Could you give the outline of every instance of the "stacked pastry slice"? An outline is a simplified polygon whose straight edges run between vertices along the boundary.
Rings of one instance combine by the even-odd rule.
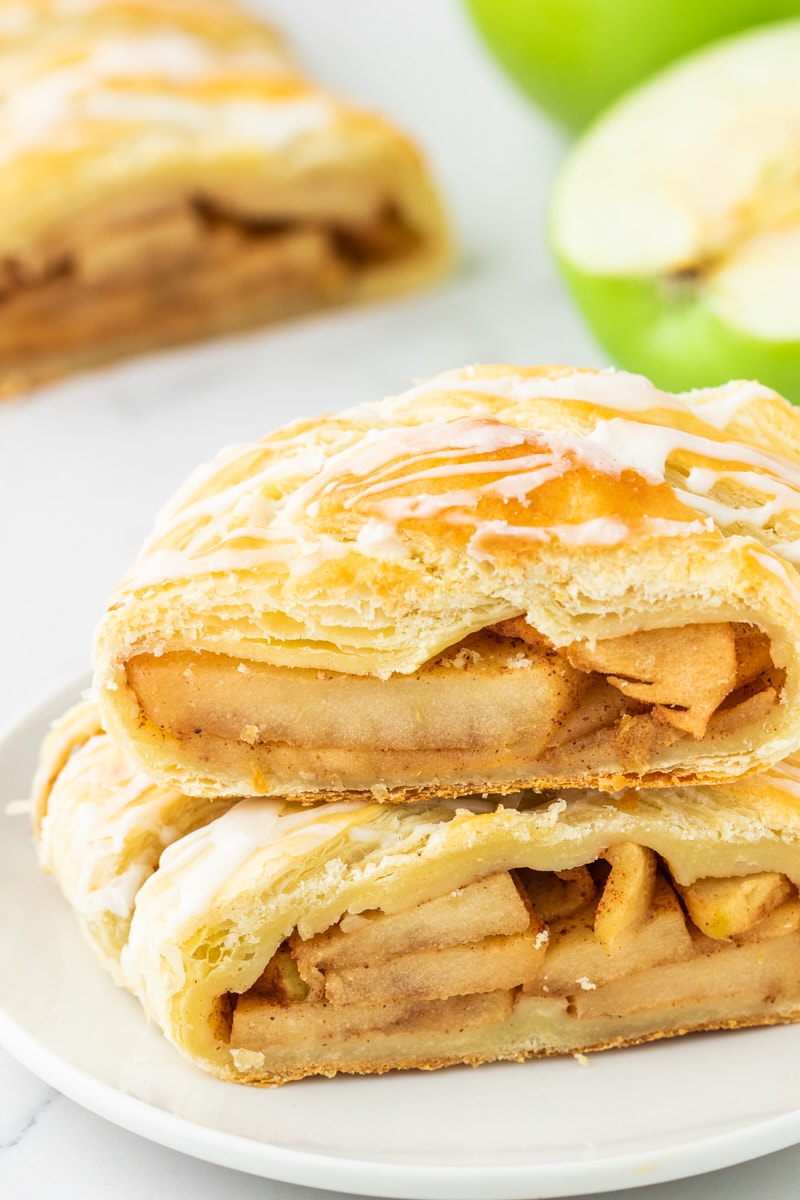
[[[136,993],[173,1043],[200,1065],[224,1077],[254,1083],[277,1083],[313,1074],[361,1073],[599,1049],[692,1030],[781,1022],[800,1018],[800,768],[787,764],[760,776],[713,787],[645,789],[615,798],[590,789],[550,799],[534,793],[396,805],[361,800],[301,805],[270,797],[218,802],[183,796],[143,777],[107,735],[95,732],[73,712],[51,734],[46,767],[37,790],[40,851],[107,969]]]
[[[296,315],[313,308],[405,290],[440,274],[448,260],[448,239],[440,203],[415,147],[381,120],[348,107],[303,78],[276,34],[228,0],[91,0],[81,4],[28,0],[0,24],[0,394],[119,355]]]
[[[713,782],[770,764],[797,749],[800,738],[800,590],[794,565],[800,557],[800,468],[770,443],[774,408],[797,435],[800,417],[773,393],[748,383],[688,397],[667,396],[636,376],[537,368],[485,367],[444,375],[400,397],[289,426],[259,443],[234,448],[192,478],[164,513],[138,562],[119,588],[98,631],[96,684],[106,726],[153,776],[194,795],[288,795],[305,801],[371,792],[393,801],[534,787]],[[745,441],[738,432],[748,422],[756,431]]]
[[[790,1021],[800,1018],[800,767],[789,757],[800,749],[800,593],[794,568],[800,554],[800,415],[769,391],[751,383],[673,397],[637,377],[554,368],[480,367],[442,376],[401,397],[293,425],[198,472],[169,506],[98,628],[95,702],[74,709],[48,736],[35,789],[39,849],[104,962],[187,1056],[220,1076],[262,1084],[339,1071],[371,1072],[610,1047],[692,1030]]]

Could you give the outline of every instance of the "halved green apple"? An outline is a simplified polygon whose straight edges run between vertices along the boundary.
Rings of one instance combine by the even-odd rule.
[[[511,77],[535,102],[564,124],[578,130],[627,90],[670,62],[718,38],[758,24],[800,14],[799,0],[465,0],[466,6],[484,40]]]
[[[800,403],[800,20],[766,26],[723,41],[685,59],[626,96],[593,126],[572,152],[558,180],[553,198],[552,231],[555,251],[572,292],[599,340],[621,366],[649,375],[660,387],[674,390],[718,384],[735,377],[757,378]]]

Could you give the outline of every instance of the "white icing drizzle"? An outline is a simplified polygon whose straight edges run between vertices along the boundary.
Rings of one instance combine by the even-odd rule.
[[[370,477],[371,483],[343,503],[345,508],[403,484],[460,475],[498,474],[499,478],[480,489],[483,493],[524,500],[532,490],[578,466],[616,475],[623,469],[613,453],[585,439],[536,431],[490,419],[462,418],[447,422],[433,422],[424,425],[372,430],[355,446],[335,456],[321,472],[290,497],[280,518],[291,522],[308,512],[310,504],[339,489],[345,476]],[[496,460],[487,456],[518,447],[530,448],[530,454]],[[428,464],[431,457],[444,461],[436,467]]]
[[[692,467],[686,480],[686,491],[681,490],[683,496],[690,496],[693,507],[700,507],[711,516],[718,526],[725,528],[744,519],[748,525],[766,529],[775,518],[786,512],[797,513],[800,502],[798,491],[777,481],[765,481],[763,476],[748,470],[719,472],[706,468]],[[711,498],[708,494],[722,478],[730,479],[761,494],[768,490],[772,497],[761,504],[751,505],[743,509],[732,506]],[[792,561],[798,561],[800,547],[783,541],[779,552]]]
[[[462,473],[488,471],[498,474],[510,465],[507,459],[500,468],[496,462],[487,463],[464,461],[465,456],[491,453],[524,445],[531,437],[526,431],[494,421],[462,419],[457,421],[396,428],[371,428],[354,446],[346,448],[331,458],[324,467],[290,495],[277,519],[276,524],[293,526],[297,521],[305,519],[321,499],[342,487],[347,477],[364,478],[371,475],[373,482],[368,491],[363,491],[344,503],[350,509],[361,497],[380,490],[388,475],[390,486],[396,486],[399,467],[403,472],[403,483],[453,473],[456,466]],[[454,467],[425,468],[422,473],[406,474],[409,468],[426,463],[431,456],[453,462]]]
[[[512,402],[523,403],[539,399],[557,399],[582,402],[627,411],[644,411],[661,408],[690,411],[680,395],[662,392],[643,376],[609,369],[595,373],[576,371],[555,378],[514,374],[493,378],[481,377],[473,367],[441,374],[416,386],[396,399],[404,404],[445,392],[470,393],[502,398]]]
[[[80,840],[88,865],[95,850],[99,858],[106,859],[109,854],[121,854],[129,838],[139,833],[159,828],[165,810],[181,796],[177,791],[165,789],[143,774],[138,773],[123,751],[113,745],[104,733],[90,739],[68,760],[54,785],[50,803],[50,814],[44,819],[42,840],[47,842],[51,825],[58,827],[58,818],[51,815],[63,811],[70,814],[70,826]]]
[[[127,921],[131,916],[137,891],[156,868],[160,848],[179,833],[164,823],[171,806],[190,803],[176,791],[167,790],[136,771],[130,760],[103,735],[99,734],[82,745],[67,762],[55,782],[49,800],[48,812],[41,824],[39,854],[43,865],[54,871],[71,903],[91,923],[110,915]]]
[[[204,140],[232,139],[270,152],[333,120],[334,106],[321,94],[276,95],[249,99],[203,97],[180,86],[227,78],[232,73],[248,73],[268,81],[294,73],[280,56],[263,47],[223,49],[185,32],[162,31],[149,34],[108,35],[95,41],[77,60],[42,72],[41,65],[28,78],[11,75],[5,88],[0,80],[0,164],[7,163],[61,135],[73,144],[85,122],[119,121],[155,128],[159,136],[203,134]]]
[[[373,557],[390,558],[401,560],[409,558],[409,550],[398,534],[396,525],[390,521],[368,518],[357,534],[356,541],[359,548],[366,554]]]
[[[719,430],[724,430],[740,409],[762,398],[775,398],[775,392],[754,381],[735,381],[717,388],[697,389],[683,393],[669,393],[656,388],[646,377],[609,368],[598,372],[573,371],[555,378],[537,375],[510,374],[496,378],[482,377],[474,366],[443,373],[418,385],[395,399],[403,407],[417,399],[425,399],[434,394],[450,392],[505,399],[511,402],[524,403],[540,399],[559,399],[628,412],[645,412],[658,409],[671,410],[697,416]]]
[[[617,462],[649,474],[656,480],[664,480],[666,463],[669,456],[680,450],[724,462],[729,469],[738,470],[740,464],[751,466],[775,479],[783,477],[790,487],[800,491],[800,468],[792,461],[734,440],[718,441],[667,426],[616,418],[598,420],[593,431],[586,435],[586,440],[607,449]],[[759,476],[762,487],[765,481]]]
[[[777,395],[774,391],[754,381],[734,381],[718,388],[696,389],[684,394],[687,397],[690,409],[695,412],[707,423],[722,431],[726,430],[740,410],[761,399],[775,399]]]
[[[317,96],[293,99],[205,101],[195,98],[98,91],[86,97],[81,111],[90,118],[105,121],[120,121],[157,127],[161,135],[172,130],[203,136],[204,140],[218,139],[227,143],[233,138],[250,146],[269,151],[276,150],[323,126],[331,120],[333,114],[329,103]]]
[[[795,572],[789,570],[784,562],[773,554],[761,552],[753,546],[750,550],[751,558],[776,576],[784,587],[788,590],[795,604],[800,608],[800,583]]]
[[[489,562],[493,560],[492,542],[498,539],[516,538],[521,541],[557,542],[564,546],[576,547],[581,545],[608,546],[620,545],[631,538],[631,530],[625,523],[604,516],[573,525],[560,524],[540,528],[528,526],[520,527],[499,520],[482,522],[467,544],[469,552],[476,560]],[[714,529],[713,521],[670,521],[658,518],[648,518],[643,523],[642,531],[653,537],[684,537]]]
[[[618,461],[639,470],[654,481],[665,481],[669,457],[679,451],[717,460],[723,465],[717,470],[706,467],[691,467],[684,487],[674,486],[675,494],[691,507],[707,513],[722,530],[745,523],[757,534],[766,530],[775,517],[787,512],[800,515],[800,470],[794,463],[738,442],[719,442],[664,426],[631,422],[620,417],[598,422],[586,439],[611,449]],[[770,497],[763,504],[747,507],[725,503],[708,495],[714,486],[724,480],[731,480],[745,488]],[[796,544],[781,542],[781,554],[794,562],[800,562],[800,541]]]
[[[738,383],[681,396],[662,393],[643,378],[615,372],[572,373],[556,379],[510,373],[492,380],[467,371],[443,375],[382,404],[361,406],[328,423],[322,441],[317,428],[301,424],[260,445],[236,447],[195,475],[165,512],[121,594],[167,581],[219,572],[269,569],[271,578],[312,572],[327,561],[354,554],[406,562],[412,558],[413,536],[401,528],[403,521],[441,519],[455,529],[472,523],[469,551],[478,561],[489,561],[497,537],[565,545],[618,546],[633,536],[659,538],[686,537],[714,530],[749,533],[790,561],[800,563],[800,542],[775,535],[772,525],[783,514],[800,515],[800,469],[791,461],[717,433],[742,406],[772,393],[756,384]],[[484,495],[525,506],[536,489],[570,470],[589,469],[615,475],[630,469],[654,486],[665,484],[673,455],[688,455],[688,479],[670,483],[674,493],[696,516],[685,521],[588,512],[583,521],[542,526],[497,518],[479,521],[476,507]],[[417,424],[415,406],[436,392],[477,392],[521,404],[515,424],[470,415],[449,421]],[[584,436],[525,429],[525,403],[536,397],[576,400],[634,416],[595,416],[594,427]],[[688,414],[698,426],[708,416],[708,437],[635,416],[659,409]],[[752,508],[709,494],[725,479],[751,495]]]
[[[622,519],[592,516],[581,522],[543,526],[476,517],[476,507],[483,496],[517,501],[524,505],[533,491],[573,470],[591,469],[613,475],[633,465],[618,461],[609,449],[578,438],[532,432],[493,421],[465,418],[450,422],[370,432],[358,445],[336,456],[318,476],[310,480],[291,496],[275,524],[296,524],[317,514],[321,500],[343,489],[349,493],[340,501],[345,512],[358,506],[374,513],[385,534],[407,519],[428,520],[444,517],[451,526],[477,526],[469,542],[469,552],[482,562],[491,558],[489,543],[500,536],[537,542],[559,542],[564,546],[621,544],[631,536],[630,526]],[[670,521],[642,516],[636,532],[658,537],[685,536],[714,527],[710,521]],[[480,475],[491,476],[485,483],[414,495],[388,495],[400,486]],[[506,450],[522,449],[520,455],[499,460],[488,456]],[[360,488],[350,481],[365,480]]]
[[[167,580],[202,575],[209,571],[255,570],[268,564],[300,573],[312,568],[327,557],[341,556],[348,549],[340,543],[291,526],[272,526],[285,500],[287,478],[312,476],[322,469],[326,460],[321,451],[309,447],[308,435],[284,443],[266,466],[254,472],[247,470],[247,460],[253,457],[255,447],[245,444],[226,448],[210,463],[196,469],[176,495],[158,515],[153,533],[146,542],[136,565],[120,586],[123,595],[127,584],[137,588],[147,588]],[[206,490],[220,471],[235,473],[239,463],[242,476],[238,482],[216,490]],[[242,546],[245,539],[256,545]]]
[[[332,801],[306,807],[270,797],[243,800],[225,814],[169,846],[161,856],[159,870],[143,886],[136,903],[151,904],[155,894],[167,889],[174,898],[167,908],[166,918],[172,937],[182,927],[208,914],[220,892],[253,857],[259,857],[259,872],[267,870],[266,862],[278,860],[285,865],[345,832],[352,841],[386,848],[403,834],[374,826],[371,822],[380,809],[373,801]],[[423,820],[416,826],[417,835],[435,837],[443,823],[459,817],[517,809],[520,797],[474,796],[412,806]],[[546,823],[552,824],[563,810],[563,804],[557,801],[542,812]],[[133,945],[126,955],[136,954]],[[443,819],[436,811],[448,813]]]
[[[321,843],[337,836],[351,822],[354,813],[365,812],[372,806],[361,801],[324,803],[306,808],[296,806],[274,798],[245,799],[216,820],[168,847],[161,858],[159,872],[146,883],[141,894],[167,885],[175,890],[175,903],[170,912],[170,927],[176,929],[207,913],[221,889],[252,856],[272,851],[286,860],[307,853]]]
[[[103,754],[94,769],[86,764],[82,753],[76,766],[78,771],[74,783],[82,797],[80,804],[75,813],[74,826],[87,847],[96,842],[115,853],[120,851],[131,834],[156,827],[166,802],[175,797],[176,793],[165,793],[144,775],[138,775],[119,786],[115,783],[110,789],[107,784],[108,777],[104,771]],[[149,794],[150,798],[146,803],[141,802]]]
[[[136,896],[144,882],[151,875],[152,867],[137,861],[105,884],[97,886],[94,880],[95,863],[87,858],[78,883],[78,894],[71,900],[76,908],[88,916],[101,917],[108,913],[123,920],[130,919],[135,903]]]

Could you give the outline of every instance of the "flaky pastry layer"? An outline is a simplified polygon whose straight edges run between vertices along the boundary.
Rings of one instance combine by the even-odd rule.
[[[741,782],[711,787],[632,790],[615,800],[591,791],[394,806],[357,802],[301,806],[274,799],[247,799],[224,811],[189,800],[195,830],[181,837],[173,799],[155,784],[148,791],[106,735],[89,735],[87,721],[70,716],[50,735],[37,798],[39,849],[108,969],[138,996],[172,1042],[198,1065],[225,1078],[261,1084],[341,1071],[361,1073],[594,1049],[687,1031],[794,1020],[800,1011],[800,820],[797,803],[800,773],[792,762]],[[108,940],[104,920],[113,918],[118,941]],[[74,752],[59,770],[56,764],[69,744]]]
[[[97,632],[96,683],[106,725],[152,776],[192,794],[339,797],[378,786],[393,800],[544,785],[571,786],[713,782],[764,766],[796,750],[800,737],[800,595],[795,570],[800,553],[800,415],[771,391],[745,382],[679,396],[660,392],[639,376],[563,368],[486,366],[440,376],[399,397],[291,425],[257,444],[234,448],[192,478],[163,513],[138,562],[119,587]],[[519,663],[473,660],[447,684],[431,682],[479,634],[512,638],[527,630]],[[585,739],[607,724],[602,696],[584,697],[587,681],[609,681],[625,736],[602,747]],[[737,627],[766,649],[763,669],[744,680]],[[417,710],[411,696],[421,679],[431,699]],[[540,724],[521,727],[519,716],[535,706]],[[484,732],[473,718],[484,687]],[[493,713],[507,717],[489,737]]]
[[[89,942],[116,981],[120,983],[119,958],[128,936],[136,895],[143,882],[154,872],[164,847],[231,808],[232,800],[191,799],[179,792],[154,784],[102,730],[96,704],[87,700],[69,710],[51,729],[43,744],[33,785],[33,829],[42,868],[53,872],[61,890],[72,905]]]

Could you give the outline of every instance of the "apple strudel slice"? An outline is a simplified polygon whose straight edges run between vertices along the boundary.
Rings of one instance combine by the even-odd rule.
[[[137,791],[110,738],[100,734],[80,746],[46,787],[38,835],[44,865],[52,869],[106,966],[135,993],[172,1042],[200,1067],[232,1080],[264,1085],[337,1072],[370,1073],[601,1049],[690,1031],[787,1022],[800,1017],[800,813],[797,805],[798,767],[787,763],[756,777],[712,787],[629,790],[616,804],[599,792],[471,798],[398,806],[356,801],[301,806],[274,798],[247,798],[224,811],[195,799],[188,819],[160,785]],[[196,828],[181,838],[175,817]]]
[[[387,123],[343,104],[302,77],[276,35],[229,0],[100,0],[78,5],[38,0],[0,30],[0,386],[0,395],[123,354],[269,322],[335,303],[360,300],[416,286],[442,272],[449,258],[448,239],[441,205],[416,149]]]
[[[258,443],[233,449],[194,476],[169,506],[100,624],[96,646],[96,686],[106,726],[155,779],[195,795],[283,795],[305,800],[374,796],[391,801],[533,788],[715,782],[782,759],[800,744],[800,465],[776,452],[771,430],[776,411],[800,445],[800,414],[770,391],[748,383],[683,397],[660,392],[639,377],[565,369],[498,367],[451,372],[392,400],[289,426]]]

